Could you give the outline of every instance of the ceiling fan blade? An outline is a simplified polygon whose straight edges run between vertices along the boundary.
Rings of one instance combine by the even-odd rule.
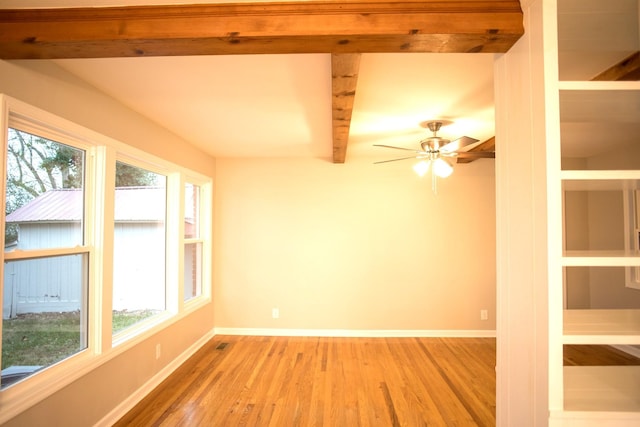
[[[480,140],[466,136],[464,136],[452,141],[445,145],[439,148],[441,152],[454,152],[459,150]]]
[[[417,153],[421,153],[423,152],[419,150],[406,148],[393,146],[377,144],[372,145],[376,147],[382,147],[396,149],[400,150],[411,151]]]
[[[409,159],[415,159],[418,157],[414,156],[410,156],[410,157],[397,158],[395,159],[380,161],[374,162],[374,164],[378,164],[390,162],[402,160]]]
[[[475,151],[472,151],[468,152],[461,152],[455,153],[457,158],[462,159],[469,159],[490,158],[495,158],[495,152],[480,151],[474,152]]]

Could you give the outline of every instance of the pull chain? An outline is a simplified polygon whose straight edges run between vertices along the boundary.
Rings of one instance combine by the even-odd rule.
[[[437,194],[437,176],[431,170],[432,184],[432,191],[436,196]]]

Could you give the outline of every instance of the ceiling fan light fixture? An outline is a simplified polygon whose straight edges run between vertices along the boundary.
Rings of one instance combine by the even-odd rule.
[[[451,175],[453,171],[453,167],[450,163],[445,160],[441,158],[437,158],[433,163],[433,173],[437,176],[441,178],[445,178]]]
[[[422,177],[429,171],[430,167],[430,161],[427,161],[423,160],[419,162],[415,164],[414,164],[413,168],[416,173],[417,174],[421,177]]]

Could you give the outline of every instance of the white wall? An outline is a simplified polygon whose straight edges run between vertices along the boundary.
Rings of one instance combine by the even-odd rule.
[[[486,159],[456,166],[453,176],[438,181],[438,195],[432,194],[430,177],[419,178],[411,169],[412,161],[375,165],[369,159],[348,159],[345,164],[333,164],[322,159],[217,159],[216,248],[215,325],[219,328],[339,329],[358,330],[495,330],[495,212],[494,161]],[[490,320],[480,321],[480,309],[488,309]],[[280,319],[271,318],[274,306],[280,309]]]
[[[548,244],[547,235],[560,235],[561,230],[549,229],[554,226],[546,218],[549,201],[559,200],[559,195],[550,194],[547,185],[547,170],[560,167],[549,163],[553,156],[547,158],[547,141],[559,140],[559,129],[547,123],[547,118],[554,113],[552,103],[546,105],[545,80],[558,77],[549,74],[551,67],[545,68],[545,62],[553,59],[557,54],[545,34],[542,17],[548,11],[543,0],[521,0],[524,16],[525,34],[509,51],[497,60],[495,69],[496,105],[497,291],[497,321],[496,422],[499,427],[548,425],[549,411],[549,381],[549,276],[556,273],[548,260],[557,255],[558,248]],[[544,16],[544,24],[553,23],[552,16]],[[552,357],[562,357],[561,353]]]

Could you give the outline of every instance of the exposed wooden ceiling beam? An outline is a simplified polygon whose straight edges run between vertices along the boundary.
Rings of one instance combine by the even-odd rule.
[[[595,81],[635,81],[640,80],[640,52],[635,52],[616,64],[601,73],[592,79]]]
[[[475,146],[471,149],[466,152],[473,153],[486,153],[490,155],[489,153],[495,155],[495,137],[492,137]],[[457,163],[469,163],[477,159],[472,157],[464,157],[463,153],[457,157]]]
[[[333,140],[333,163],[344,163],[345,161],[353,106],[356,90],[360,60],[360,54],[332,54],[331,58],[332,76],[332,118]]]
[[[504,53],[524,34],[522,9],[518,0],[414,0],[391,2],[376,0],[356,0],[348,2],[322,1],[304,1],[261,3],[213,4],[54,9],[0,9],[0,59],[50,59],[232,54],[293,53],[332,53],[333,137],[334,162],[341,163],[345,160],[351,115],[359,64],[359,52],[375,52]]]
[[[371,0],[346,2],[324,1],[305,1],[262,3],[214,4],[45,9],[16,9],[0,10],[0,59],[38,59],[233,54],[286,53],[431,52],[506,52],[524,33],[522,12],[518,0],[457,1],[453,0],[415,0],[392,2]]]

